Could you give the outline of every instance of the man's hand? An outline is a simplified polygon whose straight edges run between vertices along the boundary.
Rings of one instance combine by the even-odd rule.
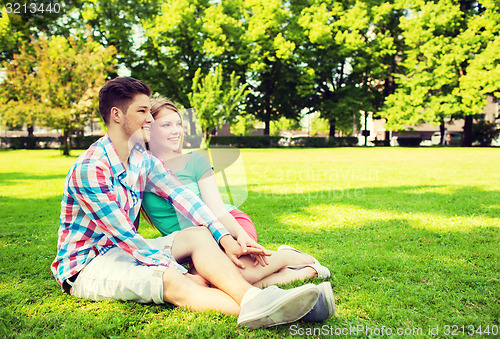
[[[244,242],[244,246],[240,245],[232,236],[228,235],[220,238],[220,244],[223,248],[226,254],[235,265],[240,268],[245,269],[245,265],[238,259],[244,255],[251,255],[255,258],[264,256],[271,255],[271,253],[260,245],[255,242],[250,238],[256,246],[249,246],[245,240]],[[261,258],[263,266],[267,263]]]

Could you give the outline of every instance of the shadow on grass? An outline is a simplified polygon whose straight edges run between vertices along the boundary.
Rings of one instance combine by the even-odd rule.
[[[354,206],[370,210],[387,211],[397,213],[427,213],[432,215],[452,217],[457,216],[483,216],[493,218],[500,218],[500,191],[484,190],[478,187],[472,186],[452,188],[450,192],[441,192],[451,189],[447,186],[435,185],[421,185],[417,186],[375,187],[315,191],[299,193],[273,193],[251,192],[245,206],[251,205],[255,203],[259,205],[279,205],[281,215],[290,212],[310,213],[305,210],[310,206],[321,205]],[[264,211],[269,208],[263,208],[259,211]]]
[[[500,239],[500,228],[492,226],[469,227],[448,232],[445,224],[442,231],[416,227],[408,215],[420,213],[438,217],[479,217],[498,218],[500,192],[483,190],[477,187],[462,187],[445,192],[446,187],[428,185],[379,188],[364,188],[356,192],[324,191],[299,194],[251,194],[242,209],[254,219],[262,243],[289,244],[313,255],[333,272],[331,280],[336,295],[340,318],[332,319],[333,324],[345,326],[353,323],[358,324],[397,326],[403,323],[421,325],[426,332],[429,326],[436,324],[468,323],[477,325],[498,324],[499,317],[500,273],[497,267],[500,257],[498,246]],[[328,205],[357,207],[369,211],[390,211],[389,218],[372,220],[359,216],[359,224],[348,227],[337,226],[331,227],[328,221],[322,222],[322,226],[311,230],[306,227],[302,229],[298,220],[292,226],[283,221],[283,216],[294,214],[314,218],[310,207]],[[355,213],[364,213],[357,208]]]

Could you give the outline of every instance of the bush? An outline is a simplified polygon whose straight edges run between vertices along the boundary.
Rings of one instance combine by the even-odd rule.
[[[282,138],[278,136],[215,136],[210,139],[210,146],[231,146],[241,148],[261,148],[278,147],[278,141]]]
[[[5,137],[1,138],[2,142],[3,143],[7,144],[9,148],[14,149],[41,149],[50,148],[50,145],[58,142],[58,138],[54,137],[42,137],[30,136],[28,137]]]
[[[301,137],[293,139],[291,146],[302,147],[349,147],[356,146],[358,142],[358,138],[354,137],[337,137],[333,138],[315,137]]]
[[[405,136],[403,137],[398,137],[398,142],[399,146],[408,147],[415,147],[419,146],[423,139],[421,137]]]
[[[2,142],[6,144],[9,148],[14,149],[38,149],[57,148],[61,147],[62,143],[62,137],[47,137],[31,136],[29,137],[5,137],[1,138]],[[71,136],[71,149],[86,149],[96,141],[101,136]]]
[[[278,136],[216,136],[211,138],[210,145],[213,146],[222,146],[227,145],[240,148],[262,148],[279,147],[281,146],[277,143],[283,138]],[[321,137],[300,137],[298,138],[293,138],[290,147],[313,147],[317,148],[322,147],[340,147],[353,146],[357,145],[358,139],[354,137],[325,138]]]
[[[483,120],[478,120],[472,127],[472,142],[478,142],[482,146],[490,146],[493,140],[499,136],[500,130],[498,130],[495,122],[491,122]]]
[[[86,149],[90,147],[94,142],[98,140],[101,136],[85,136],[79,135],[77,136],[73,136],[69,139],[71,139],[71,148],[74,149]],[[62,145],[62,139],[61,141],[60,139],[61,143]]]

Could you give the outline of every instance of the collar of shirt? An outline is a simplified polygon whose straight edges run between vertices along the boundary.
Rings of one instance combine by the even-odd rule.
[[[113,143],[108,134],[106,134],[104,138],[102,143],[114,176],[121,181],[127,177],[127,174],[134,173],[132,180],[136,180],[139,173],[144,165],[145,156],[147,152],[142,144],[136,143],[132,148],[129,154],[128,163],[129,172],[127,171],[119,156]]]
[[[108,134],[106,134],[101,142],[103,146],[114,176],[117,178],[124,178],[126,175],[126,171],[125,167],[122,162]]]

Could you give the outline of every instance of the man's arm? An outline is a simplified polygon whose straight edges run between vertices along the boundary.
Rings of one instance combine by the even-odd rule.
[[[185,273],[186,269],[177,263],[171,258],[159,250],[152,248],[146,240],[136,232],[132,222],[125,211],[120,204],[115,195],[110,168],[103,164],[83,164],[76,167],[71,176],[71,184],[68,188],[68,192],[78,203],[89,219],[97,226],[95,230],[89,229],[86,232],[103,232],[106,237],[114,244],[133,256],[138,261],[146,265],[157,265],[171,267],[177,269],[180,273]]]
[[[192,221],[195,225],[207,227],[211,232],[214,238],[224,249],[229,258],[240,268],[245,268],[244,264],[238,259],[243,254],[268,255],[264,248],[257,248],[251,247],[244,250],[231,235],[231,234],[215,216],[208,206],[193,192],[180,182],[170,170],[165,168],[159,159],[151,155],[151,170],[148,182],[147,189],[156,194],[161,196],[166,199],[182,214]]]

